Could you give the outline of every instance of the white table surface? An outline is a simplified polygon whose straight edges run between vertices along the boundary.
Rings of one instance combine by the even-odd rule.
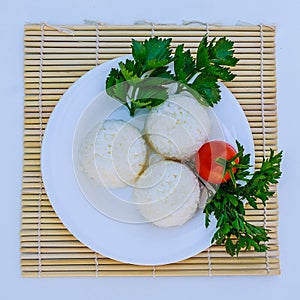
[[[1,45],[0,49],[1,87],[1,162],[1,215],[0,220],[1,238],[0,299],[129,299],[192,299],[196,298],[230,299],[239,295],[243,299],[262,299],[268,296],[272,299],[282,299],[289,294],[298,293],[300,281],[298,271],[300,267],[299,252],[299,233],[298,224],[300,208],[300,199],[298,189],[300,185],[300,175],[298,170],[300,166],[299,141],[299,113],[300,109],[299,88],[300,57],[299,40],[300,27],[299,22],[300,2],[296,0],[274,1],[251,0],[247,1],[235,0],[220,1],[212,0],[192,0],[174,1],[151,0],[147,1],[135,0],[120,1],[114,0],[77,0],[25,1],[1,0],[0,13]],[[210,23],[234,24],[238,21],[254,24],[264,23],[277,25],[277,68],[278,90],[279,148],[284,150],[283,174],[279,187],[279,203],[280,207],[279,238],[282,274],[278,276],[264,277],[214,277],[138,278],[75,278],[26,279],[21,277],[20,265],[19,240],[21,205],[20,195],[21,191],[22,161],[23,107],[23,27],[25,23],[37,23],[45,21],[51,24],[82,24],[84,19],[95,20],[115,24],[130,24],[142,19],[159,23],[180,23],[184,20],[197,20]]]

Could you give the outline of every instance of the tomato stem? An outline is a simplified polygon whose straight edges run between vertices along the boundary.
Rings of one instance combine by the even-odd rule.
[[[200,183],[205,187],[208,193],[208,198],[212,198],[216,192],[216,189],[210,184],[201,177],[197,171],[197,170],[193,161],[185,161],[185,163],[184,163],[194,174],[197,178]]]
[[[222,157],[217,157],[215,161],[216,161],[216,163],[220,165],[225,168],[226,168],[226,166],[228,162],[229,161]]]

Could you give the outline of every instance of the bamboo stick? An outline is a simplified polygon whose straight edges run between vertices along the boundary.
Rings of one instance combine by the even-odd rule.
[[[96,39],[95,37],[77,37],[69,38],[65,39],[65,37],[46,37],[45,39],[44,48],[85,48],[83,49],[91,48],[95,49]],[[101,43],[101,48],[130,48],[131,46],[132,37],[122,37],[118,36],[114,37],[110,36],[111,37],[100,37],[99,40]],[[196,38],[182,37],[181,36],[173,38],[171,45],[174,48],[183,43],[186,48],[194,47],[200,43],[201,37]],[[239,37],[231,35],[226,37],[236,43],[255,43],[260,44],[260,37]],[[25,36],[24,42],[25,52],[29,48],[38,48],[40,36]],[[264,36],[264,44],[269,43],[274,43],[273,37],[268,37]],[[142,36],[136,39],[141,41],[146,38]],[[172,37],[165,35],[160,36],[166,38]]]
[[[63,76],[62,74],[58,74],[61,75],[57,77],[51,76],[53,77],[43,77],[42,80],[43,87],[48,87],[44,85],[53,83],[57,84],[65,83],[68,87],[76,80],[82,75],[85,73],[83,72],[78,72],[80,73],[70,77],[69,73],[68,76]],[[260,82],[255,81],[249,82],[238,81],[235,81],[231,82],[225,82],[225,85],[229,88],[242,86],[240,87],[260,87]],[[35,76],[29,76],[30,73],[27,73],[27,75],[23,82],[26,84],[39,83],[39,79],[40,79],[37,75]],[[267,81],[263,83],[263,87],[276,87],[276,85],[275,81]],[[259,70],[259,66],[250,66],[246,65],[245,67],[240,67],[240,69],[244,69],[245,70],[248,68],[252,70]],[[265,70],[273,70],[273,68],[271,67],[266,67]]]
[[[151,36],[151,29],[146,31],[101,31],[99,38],[99,42],[109,42],[113,43],[122,41],[123,42],[131,42],[132,37],[138,40],[148,38]],[[210,39],[215,38],[226,37],[234,41],[259,42],[261,40],[260,36],[261,34],[259,30],[251,32],[227,31],[217,32],[219,31],[210,30]],[[172,41],[192,41],[199,43],[206,33],[206,30],[200,31],[201,30],[194,31],[192,30],[183,32],[179,31],[169,32],[171,31],[161,31],[157,29],[155,31],[155,35],[164,38],[172,38]],[[50,41],[70,42],[79,41],[96,41],[96,30],[94,30],[92,34],[88,35],[84,34],[65,35],[57,34],[52,35],[45,32],[44,36],[45,40]],[[36,34],[28,34],[27,31],[24,37],[24,42],[34,42],[40,40],[40,31]],[[274,41],[275,32],[263,32],[264,42],[270,42]]]
[[[43,88],[48,88],[52,86],[54,84],[58,86],[62,84],[63,84],[68,87],[72,84],[78,79],[78,76],[70,77],[65,77],[60,74],[58,74],[62,76],[56,77],[46,77],[42,79]],[[240,86],[243,87],[260,87],[260,83],[256,81],[247,82],[235,80],[231,82],[225,82],[225,85],[229,88],[236,88]],[[32,88],[33,84],[39,84],[39,77],[28,77],[28,78],[24,80],[25,84],[26,87],[31,88]],[[245,71],[249,70],[252,72],[256,70],[259,70],[259,67],[253,66],[245,66],[247,67],[242,67],[238,69],[240,71],[244,73]],[[276,87],[276,85],[275,81],[272,81],[268,80],[263,83],[263,87],[267,88],[270,87]],[[265,71],[273,71],[274,69],[270,67],[271,68],[265,68]],[[83,74],[82,72],[79,73]]]
[[[260,80],[260,76],[240,75],[239,77],[234,79],[232,83],[229,83],[225,82],[224,84],[230,88],[232,87],[247,86],[253,86],[257,85]],[[275,77],[273,76],[264,76],[264,85],[265,87],[270,86],[275,86]],[[49,100],[53,100],[53,99],[57,100],[60,98],[50,95],[42,95],[42,100],[45,101]],[[34,99],[38,100],[38,97],[33,95],[25,95],[24,101],[25,100],[27,105],[27,101]],[[58,72],[54,72],[56,76],[60,75],[61,70]],[[74,81],[79,79],[76,77],[76,79],[74,77]],[[72,83],[74,82],[69,82],[69,87]],[[63,74],[61,77],[63,78]],[[37,78],[33,79],[36,80]]]
[[[193,36],[198,33],[202,31],[202,35],[206,33],[206,25],[199,24],[189,25],[190,26],[182,25],[164,25],[154,24],[156,32],[162,31],[166,32],[170,32],[170,34],[175,34],[178,32],[182,32],[184,36],[192,33]],[[116,31],[128,33],[141,32],[145,31],[147,35],[152,28],[150,24],[146,25],[134,25],[124,28],[124,25],[117,25],[113,26],[101,25],[98,27],[101,32],[107,32],[112,37]],[[210,31],[223,32],[233,32],[236,34],[242,34],[242,36],[246,36],[253,32],[260,32],[260,25],[246,26],[222,26],[208,25]],[[69,26],[67,27],[74,31],[74,35],[79,35],[80,32],[82,36],[83,35],[89,34],[91,35],[95,35],[96,25],[84,27],[86,25],[81,25],[79,26]],[[33,24],[26,27],[24,31],[25,35],[40,35],[41,27],[38,23],[35,28]],[[60,32],[54,28],[45,26],[43,31],[47,34],[53,33],[55,35],[67,36],[62,32]],[[263,26],[262,28],[264,35],[269,35],[275,37],[275,27]]]
[[[23,190],[22,199],[24,203],[24,206],[36,206],[38,205],[37,200],[37,195],[39,191],[39,189],[30,189],[29,193],[27,194],[24,192],[27,190]],[[270,197],[266,205],[268,209],[273,209],[278,208],[277,201],[277,196],[275,192],[275,197]],[[45,193],[41,195],[41,201],[42,199],[41,205],[44,206],[50,206],[50,203],[48,199],[46,194]],[[263,209],[263,206],[259,204],[258,205],[258,209]],[[270,189],[270,191],[274,192],[276,191],[275,187],[273,190],[271,186]],[[247,204],[245,208],[248,209],[248,208]]]
[[[41,260],[48,259],[52,259],[50,260],[57,259],[61,260],[70,259],[74,259],[78,260],[85,259],[95,259],[95,253],[91,251],[84,253],[41,253]],[[223,251],[215,251],[214,246],[210,247],[211,251],[210,254],[212,260],[217,258],[223,261],[228,261],[229,264],[233,258],[228,256],[228,254]],[[239,255],[239,259],[244,258],[252,259],[261,258],[265,259],[265,253],[262,253],[250,251],[247,252],[241,251]],[[21,253],[21,258],[23,261],[28,260],[38,260],[38,253],[29,253],[23,252],[25,253]],[[187,260],[193,259],[204,258],[207,260],[207,252],[205,251],[198,254],[193,257]],[[270,258],[278,259],[279,254],[278,251],[269,251]],[[121,263],[116,261],[105,258],[105,263]],[[98,259],[102,260],[101,255],[97,254]]]
[[[68,235],[56,235],[46,236],[42,235],[38,238],[42,241],[45,242],[61,242],[65,241],[69,242],[70,241],[74,241],[78,242],[76,238],[72,235],[70,234]],[[20,241],[21,239],[21,245],[24,246],[23,242],[24,243],[27,242],[27,243],[31,242],[35,242],[37,239],[37,235],[35,236],[21,236]]]
[[[23,211],[22,216],[23,220],[23,224],[33,224],[37,223],[37,221],[38,213],[24,213]],[[55,215],[45,214],[41,214],[41,216],[43,223],[54,224],[60,224],[61,222],[59,218]],[[258,221],[259,222],[263,220],[265,215],[261,214],[259,215],[246,215],[245,218],[247,221],[252,222]],[[267,213],[266,216],[266,221],[278,221],[278,216],[277,214],[273,215],[274,214]]]
[[[152,28],[150,24],[142,24],[126,25],[126,26],[119,24],[111,25],[113,24],[99,24],[99,29],[104,30],[115,30],[126,31],[131,30],[135,31]],[[178,31],[176,30],[185,31],[198,30],[202,28],[204,30],[206,25],[196,24],[185,25],[175,24],[155,24],[155,27],[160,30],[160,29],[172,31]],[[252,31],[260,31],[260,25],[238,26],[239,25],[229,26],[209,25],[210,29],[218,31],[222,31],[228,30],[245,32]],[[96,29],[96,25],[92,24],[82,24],[78,25],[74,24],[67,27],[73,30],[92,31]],[[27,24],[24,29],[25,33],[32,30],[41,31],[41,24]],[[267,25],[262,25],[263,32],[275,32],[275,27]],[[58,31],[54,28],[46,26],[45,30],[49,31],[53,31],[57,32]]]
[[[48,237],[60,235],[64,236],[67,235],[71,235],[71,233],[65,228],[63,228],[58,230],[56,229],[42,229],[40,232],[41,236],[50,236]],[[36,229],[32,230],[32,229],[27,230],[29,229],[23,230],[22,228],[21,235],[24,236],[34,236],[34,237],[38,235],[38,230]]]
[[[34,213],[38,211],[37,203],[37,199],[36,197],[35,199],[33,194],[28,201],[28,199],[22,199],[24,200],[23,211],[22,217],[38,217]],[[41,203],[42,207],[41,216],[44,217],[56,217],[56,215],[55,214],[51,215],[52,211],[54,213],[51,205],[45,195],[45,199],[41,199],[45,201]],[[268,215],[273,215],[278,213],[277,210],[278,207],[276,199],[274,196],[269,198],[268,202],[266,204],[268,211],[265,213]],[[264,214],[263,206],[259,204],[260,202],[258,204],[258,209],[256,210],[246,204],[245,208],[246,210],[247,215],[260,215],[260,216]],[[25,195],[21,198],[23,198],[26,196],[30,196],[31,195]],[[270,188],[271,189],[269,190],[274,192],[274,190]],[[277,197],[276,194],[275,197]],[[27,214],[24,213],[27,212]]]
[[[40,245],[42,248],[46,248],[48,247],[52,249],[55,248],[76,248],[77,250],[82,248],[86,248],[86,246],[76,240],[72,240],[54,241],[43,241],[43,239],[40,243]],[[38,242],[36,241],[29,241],[27,242],[23,241],[22,243],[22,247],[25,248],[37,248],[38,246]]]
[[[60,60],[65,59],[69,60],[84,59],[95,59],[95,55],[96,55],[95,51],[90,53],[83,53],[78,51],[78,53],[47,53],[43,54],[43,60]],[[131,54],[131,48],[104,48],[99,50],[100,57],[120,55],[127,55]],[[259,48],[235,48],[235,56],[238,56],[240,54],[257,54],[262,52]],[[26,60],[39,60],[40,55],[37,50],[37,53],[33,54],[31,53],[26,55]],[[274,48],[264,48],[263,52],[264,55],[269,54],[274,54]],[[197,47],[193,48],[189,47],[194,56],[197,52]]]
[[[271,269],[270,273],[266,270],[248,270],[250,271],[241,270],[229,271],[231,270],[217,271],[213,271],[210,275],[217,276],[243,276],[254,275],[258,276],[269,275],[280,275],[280,269]],[[86,277],[84,276],[92,277],[96,276],[95,272],[43,272],[39,275],[42,277]],[[152,271],[145,271],[147,272],[138,271],[126,272],[118,271],[112,272],[104,272],[97,275],[101,277],[113,276],[111,277],[136,276],[153,276]],[[208,271],[180,271],[182,272],[175,271],[165,272],[167,271],[155,274],[156,277],[163,276],[208,276]],[[37,277],[39,273],[35,272],[22,272],[22,277]]]
[[[260,64],[260,57],[256,58],[258,59],[248,58],[247,55],[244,55],[244,58],[239,61],[237,65],[238,66],[245,66],[249,65],[254,66],[259,66]],[[268,66],[273,67],[274,69],[275,60],[271,59],[268,59],[264,61],[264,65],[263,68],[265,68]],[[102,56],[100,51],[99,58],[99,63],[108,61],[108,59],[102,59]],[[44,72],[43,77],[51,76],[51,73],[45,73]],[[85,51],[81,49],[80,49],[77,51]],[[26,71],[29,70],[30,72],[30,69],[25,69]],[[122,56],[119,52],[119,55],[117,56]],[[94,64],[91,66],[93,67],[96,65]],[[94,58],[96,58],[95,55]],[[39,49],[38,47],[37,50]]]
[[[179,265],[181,264],[172,265],[156,266],[156,273],[162,272],[183,271],[193,271],[208,270],[207,261],[205,265],[195,264],[185,265]],[[52,271],[73,271],[95,271],[95,265],[82,265],[71,265],[63,266],[59,265],[55,266],[49,265],[42,265],[43,272]],[[125,265],[127,264],[119,265],[105,265],[101,264],[100,267],[100,272],[111,271],[128,271],[130,272],[138,270],[139,271],[153,271],[153,267],[145,266]],[[265,264],[258,264],[252,263],[250,264],[233,264],[229,266],[230,270],[245,270],[243,269],[252,270],[265,270]],[[228,264],[213,264],[214,271],[223,270],[228,270]],[[25,271],[38,271],[38,266],[24,266],[23,269]],[[278,262],[274,263],[269,263],[271,268],[278,268]]]
[[[44,109],[47,111],[52,112],[59,99],[60,95],[47,95],[43,96],[43,111]],[[31,97],[27,96],[25,100],[24,110],[25,109],[33,109],[36,111],[39,109],[36,107],[38,99],[38,95],[32,95]],[[261,97],[253,98],[248,98],[244,97],[246,98],[239,98],[238,101],[241,105],[261,105]],[[276,99],[273,97],[269,97],[271,98],[265,98],[264,101],[265,105],[268,104],[276,104]],[[254,118],[257,118],[255,117],[248,116],[248,120],[251,122],[257,122],[254,120],[259,120]],[[26,128],[32,128],[37,125],[33,124],[25,124]],[[268,116],[265,116],[265,120],[272,117]],[[58,99],[56,100],[47,100],[49,99]],[[262,119],[260,116],[260,120]],[[275,94],[270,95],[272,96]]]
[[[53,247],[59,247],[60,244],[55,245],[54,243],[58,243],[58,242],[62,243],[66,242],[66,243],[70,242],[74,242],[78,243],[77,239],[72,235],[70,234],[68,235],[52,235],[48,236],[40,235],[39,240],[43,242],[43,247],[47,246],[46,242],[47,243]],[[37,237],[37,235],[33,236],[30,236],[26,235],[28,236],[21,236],[21,246],[24,247],[31,245],[36,245]],[[277,243],[278,235],[275,233],[269,233],[270,240],[270,244],[275,244]],[[185,261],[188,263],[193,263],[194,261],[190,258]],[[236,261],[240,263],[241,260]],[[68,244],[64,244],[65,246]],[[231,263],[231,261],[228,262]]]
[[[35,203],[31,205],[26,203],[26,200],[24,200],[24,204],[22,206],[22,212],[37,212],[41,210],[41,215],[43,215],[43,213],[47,213],[50,212],[50,213],[54,212],[53,207],[49,204],[50,205],[45,205],[40,208],[37,205],[37,201],[31,201]]]
[[[191,26],[184,26],[180,25],[174,26],[163,25],[165,26],[158,25],[154,25],[156,33],[165,32],[174,35],[184,33],[184,36],[190,36],[194,37],[200,34],[203,36],[206,32],[206,28],[205,25]],[[131,35],[135,34],[140,35],[144,34],[145,36],[149,35],[149,31],[152,29],[151,25],[137,27],[137,26],[131,28],[127,27],[127,30],[123,30],[125,29],[120,27],[104,26],[99,26],[99,30],[101,30],[101,34],[110,36],[115,35],[123,35],[128,36],[128,32]],[[212,35],[214,35],[214,32],[224,34],[232,34],[244,36],[256,36],[260,33],[260,29],[258,26],[248,27],[240,27],[236,26],[222,27],[222,31],[219,27],[213,26],[209,26],[209,30]],[[77,36],[94,36],[96,31],[96,26],[84,30],[81,28],[69,27],[74,30],[74,34]],[[45,35],[54,35],[65,36],[65,34],[58,31],[52,28],[45,27]],[[25,35],[40,35],[41,28],[27,28],[25,31]],[[275,36],[275,31],[264,27],[263,32],[265,36]]]
[[[243,270],[233,271],[227,272],[229,271],[215,271],[210,275],[217,276],[241,276],[254,275],[258,276],[269,275],[279,275],[281,270],[275,269],[269,272],[265,270],[252,270],[248,273]],[[49,277],[95,277],[96,275],[95,272],[44,272],[39,275],[42,277],[48,278]],[[173,272],[169,272],[159,273],[155,275],[156,277],[163,276],[208,276],[209,273],[206,271],[191,271]],[[135,276],[147,276],[152,278],[153,274],[148,272],[130,272],[132,273],[116,271],[118,272],[109,272],[103,273],[97,276],[102,277],[106,277],[110,276],[114,277]],[[31,277],[37,277],[39,273],[33,272],[22,272],[22,276],[30,278]]]
[[[239,87],[239,84],[235,84],[237,85],[231,87],[231,92],[236,93],[260,93],[262,88],[258,87],[254,87],[246,86],[248,87],[243,86]],[[67,83],[58,82],[55,82],[51,83],[43,83],[43,89],[47,91],[48,89],[52,89],[57,90],[64,89],[64,90],[70,87],[70,83],[66,82]],[[39,87],[39,83],[25,83],[25,91],[30,89],[34,90],[35,89],[37,90]],[[276,88],[274,85],[270,87],[266,86],[263,91],[266,93],[274,93],[276,92]]]
[[[276,130],[277,124],[276,116],[272,116],[270,117],[275,119],[271,120],[264,120],[264,124],[259,120],[250,124],[252,129],[253,129],[253,133],[255,131],[261,132],[264,125],[265,129],[265,133],[272,132]],[[38,127],[38,124],[29,124],[32,125],[36,125],[36,128],[32,129],[26,129],[26,141],[30,141],[39,140],[40,130]],[[28,111],[25,113],[36,113],[29,110],[25,110]],[[256,117],[252,117],[257,119],[259,118],[257,115]]]
[[[82,264],[80,265],[88,264],[95,265],[94,257],[90,258],[82,259],[63,259],[65,260],[57,259],[43,259],[43,265],[75,265]],[[265,263],[265,257],[245,257],[239,258],[233,257],[228,260],[227,263],[224,259],[220,258],[212,258],[212,262],[215,263],[230,264],[239,263],[247,264],[248,263]],[[193,257],[183,261],[179,262],[172,265],[168,265],[169,269],[172,266],[182,265],[198,264],[207,263],[207,257],[199,258]],[[110,259],[104,258],[99,257],[100,265],[123,265],[122,263]],[[32,266],[36,265],[38,261],[32,260],[25,261],[24,259],[23,265]],[[270,264],[274,264],[278,263],[278,259],[270,257]],[[158,266],[158,271],[160,268],[164,268],[167,266]],[[140,266],[135,266],[136,267],[142,267]],[[148,266],[144,268],[149,268]]]
[[[67,257],[66,254],[56,253],[58,254],[47,254],[48,259],[44,258],[46,255],[42,253],[42,261],[43,265],[60,265],[62,266],[69,265],[71,261],[74,261],[73,265],[87,265],[91,259],[94,263],[95,268],[95,254],[93,253],[79,256],[75,256],[69,253],[70,257]],[[247,264],[256,263],[265,266],[266,259],[264,253],[261,253],[261,257],[254,256],[250,256],[246,257],[246,260],[240,260],[244,258],[239,256],[239,260],[234,260],[234,258],[227,255],[227,257],[211,257],[211,261],[212,261],[214,265],[221,263],[225,265],[226,264],[229,269],[231,264],[243,264]],[[204,263],[207,265],[207,257],[203,257],[201,261],[195,261],[193,260],[195,257],[187,259],[187,263],[183,264],[180,262],[172,265],[175,266],[178,264],[189,267],[191,264],[195,264],[199,267],[205,268]],[[35,266],[38,262],[35,258],[34,260],[32,254],[22,254],[22,260],[21,262],[22,266]],[[98,261],[100,266],[104,265],[104,264],[109,266],[116,265],[123,265],[122,263],[109,259],[102,258],[98,257]],[[279,262],[279,258],[275,256],[269,258],[271,266]],[[135,266],[135,269],[139,269],[140,266]],[[214,260],[219,259],[219,262]],[[62,257],[59,260],[58,257]],[[36,257],[38,255],[34,255]]]
[[[237,99],[242,98],[252,99],[253,98],[261,98],[261,94],[258,88],[256,93],[254,90],[254,92],[248,93],[248,94],[243,91],[243,89],[240,89],[241,92],[235,92],[235,95]],[[56,88],[48,89],[50,88],[46,89],[43,89],[43,94],[52,95],[57,95],[62,96],[65,92],[68,89],[66,88],[61,88],[63,89]],[[39,95],[39,90],[38,88],[32,89],[26,88],[26,84],[25,86],[25,93],[28,94],[35,95]],[[271,91],[269,92],[267,91],[265,95],[266,98],[275,98],[275,94],[276,90],[274,88],[272,93]],[[253,73],[255,72],[254,70]]]
[[[44,59],[43,61],[43,65],[76,65],[83,64],[88,65],[95,66],[95,59],[90,59],[92,58],[86,59],[81,58],[79,59]],[[235,57],[239,59],[260,59],[260,53],[258,52],[256,53],[236,53]],[[101,53],[100,57],[102,61],[103,60],[110,60],[124,55],[124,53],[112,54],[108,53]],[[39,59],[30,59],[25,56],[24,63],[25,66],[35,65],[39,65],[40,62]],[[264,55],[264,60],[274,60],[275,58],[274,54],[272,53],[267,53],[265,54]]]
[[[63,224],[59,222],[49,223],[45,223],[48,222],[48,219],[43,221],[46,221],[40,225],[40,229],[50,229],[52,230],[63,229],[65,228]],[[39,228],[37,223],[29,223],[24,220],[22,220],[22,228],[25,230],[31,229],[30,230]],[[268,223],[268,228],[275,227],[279,226],[278,225],[278,221],[271,221],[269,222]],[[264,226],[264,222],[262,221],[253,221],[252,224],[256,226]]]
[[[261,42],[247,42],[249,41],[239,42],[239,41],[234,43],[234,48],[236,49],[245,48],[249,49],[254,48],[260,48],[262,44],[264,49],[270,48],[274,51],[275,44],[274,41],[270,42],[264,41],[261,45]],[[123,49],[128,49],[128,45],[122,43],[118,43],[108,44],[104,43],[100,45],[100,52],[105,51],[103,52],[116,53],[119,51],[123,51]],[[65,54],[73,54],[82,53],[83,51],[78,48],[45,48],[43,54],[49,54],[53,53],[58,54],[58,53]],[[29,54],[39,53],[38,47],[25,47],[25,53]],[[185,45],[185,49],[191,49],[199,47],[199,41],[195,43],[191,42]],[[84,53],[88,54],[92,53],[95,54],[95,48],[84,48]],[[173,46],[177,46],[176,43],[172,43]]]

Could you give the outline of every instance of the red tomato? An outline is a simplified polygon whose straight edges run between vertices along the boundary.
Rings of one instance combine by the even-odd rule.
[[[235,149],[229,144],[223,141],[211,141],[206,143],[200,148],[196,157],[196,162],[195,160],[197,170],[200,176],[205,180],[211,183],[216,184],[220,184],[230,179],[230,175],[227,170],[225,174],[225,166],[217,162],[219,158],[223,159],[228,160],[232,159],[237,153]],[[239,164],[239,158],[236,158],[232,164]],[[236,172],[236,168],[232,167],[232,173]]]

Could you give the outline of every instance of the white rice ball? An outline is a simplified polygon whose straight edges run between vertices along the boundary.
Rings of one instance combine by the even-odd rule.
[[[211,127],[211,123],[208,111],[208,108],[198,103],[198,101],[193,97],[186,94],[180,94],[172,96],[162,104],[150,111],[145,124],[145,133],[147,134],[147,138],[151,146],[162,155],[167,158],[179,160],[186,160],[196,153],[203,144],[207,141],[209,132]]]
[[[145,142],[138,129],[123,121],[119,120],[106,120],[105,122],[97,124],[87,135],[82,144],[80,150],[80,156],[82,171],[86,173],[89,178],[94,184],[103,186],[109,188],[119,188],[128,185],[133,185],[136,179],[141,172],[145,164],[147,151]]]
[[[141,213],[147,221],[153,222],[156,226],[165,227],[178,226],[183,224],[193,217],[198,207],[200,199],[200,188],[197,178],[189,168],[183,164],[172,161],[160,161],[160,162],[150,165],[139,178],[136,183],[138,183],[133,193],[133,200],[137,205]]]

